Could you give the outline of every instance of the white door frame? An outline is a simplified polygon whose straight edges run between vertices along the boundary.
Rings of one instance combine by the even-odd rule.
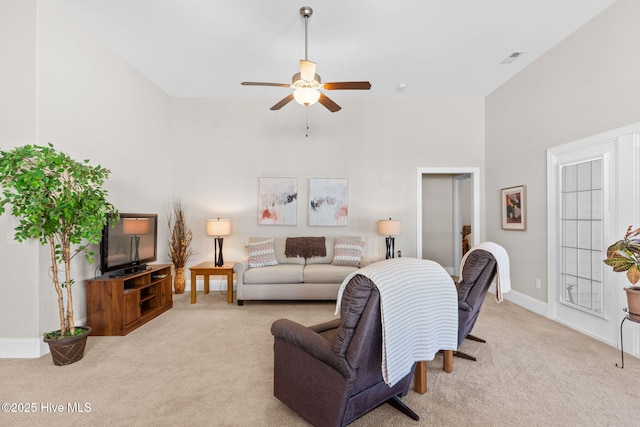
[[[422,208],[423,204],[422,195],[422,183],[423,175],[440,175],[444,174],[451,175],[456,175],[469,174],[472,180],[472,201],[471,205],[472,213],[472,228],[471,232],[472,238],[472,245],[480,243],[480,168],[476,167],[419,167],[417,170],[417,195],[416,240],[417,244],[416,255],[417,258],[422,258]]]
[[[461,230],[463,225],[461,207],[461,185],[462,181],[472,178],[467,174],[453,176],[453,213],[454,217],[453,222],[454,231],[453,236],[453,246],[454,250],[453,257],[453,275],[460,276],[459,268],[462,257],[462,240],[464,237]]]
[[[558,301],[560,291],[558,281],[560,256],[558,248],[561,240],[558,214],[559,210],[558,190],[559,186],[558,165],[568,158],[570,163],[573,155],[577,160],[602,157],[609,163],[610,173],[609,199],[605,200],[603,224],[603,250],[614,241],[619,239],[628,225],[640,223],[640,170],[637,165],[640,164],[640,123],[547,149],[547,212],[548,316],[553,319],[585,334],[614,346],[619,345],[619,323],[624,314],[621,309],[627,305],[622,288],[627,284],[624,274],[614,273],[606,267],[603,272],[603,280],[605,284],[604,294],[607,299],[602,317],[583,315],[577,311],[573,317],[567,316],[567,312]],[[625,331],[625,350],[635,355],[640,355],[640,328],[627,327]]]

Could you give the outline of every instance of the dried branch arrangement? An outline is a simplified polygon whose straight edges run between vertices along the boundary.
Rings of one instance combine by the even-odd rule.
[[[184,268],[189,259],[193,254],[193,250],[191,249],[192,233],[186,225],[182,204],[180,200],[173,201],[173,214],[168,215],[168,226],[171,233],[171,238],[169,242],[169,258],[176,268]]]

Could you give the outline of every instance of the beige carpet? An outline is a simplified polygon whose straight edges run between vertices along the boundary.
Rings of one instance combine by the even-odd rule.
[[[226,304],[226,296],[216,292],[208,295],[199,294],[197,305],[189,305],[189,293],[174,296],[174,308],[125,337],[90,337],[84,359],[71,366],[55,367],[48,355],[39,359],[0,359],[0,397],[3,402],[36,403],[37,413],[0,413],[0,425],[23,426],[270,426],[305,426],[305,422],[272,396],[272,339],[269,326],[277,318],[286,317],[308,325],[333,318],[334,303],[248,302],[242,307]],[[497,304],[489,294],[474,333],[489,340],[487,344],[465,341],[460,349],[478,356],[478,363],[454,358],[454,373],[443,373],[441,356],[429,363],[428,392],[422,396],[411,390],[403,400],[422,417],[417,424],[385,404],[357,421],[352,426],[640,426],[638,395],[640,388],[640,361],[630,356],[625,358],[625,369],[614,366],[620,359],[619,351],[507,302]],[[90,412],[69,412],[68,404],[90,404]],[[52,412],[56,405],[62,405],[62,412]]]

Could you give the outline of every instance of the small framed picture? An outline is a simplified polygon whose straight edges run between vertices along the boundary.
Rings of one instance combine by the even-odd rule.
[[[526,230],[526,203],[525,186],[523,185],[501,189],[501,213],[502,229],[507,230]]]

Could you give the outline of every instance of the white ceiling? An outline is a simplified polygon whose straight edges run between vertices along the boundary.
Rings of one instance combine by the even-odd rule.
[[[240,86],[241,81],[289,83],[292,75],[299,70],[298,60],[304,58],[304,20],[299,13],[300,6],[313,7],[313,14],[309,19],[308,58],[318,64],[317,71],[324,82],[369,80],[373,85],[370,91],[342,91],[330,95],[335,100],[348,96],[391,98],[445,96],[486,96],[611,4],[615,0],[327,0],[57,0],[76,20],[171,96],[178,97],[268,97],[278,101],[288,89]],[[515,51],[524,51],[523,55],[510,65],[500,63]]]

